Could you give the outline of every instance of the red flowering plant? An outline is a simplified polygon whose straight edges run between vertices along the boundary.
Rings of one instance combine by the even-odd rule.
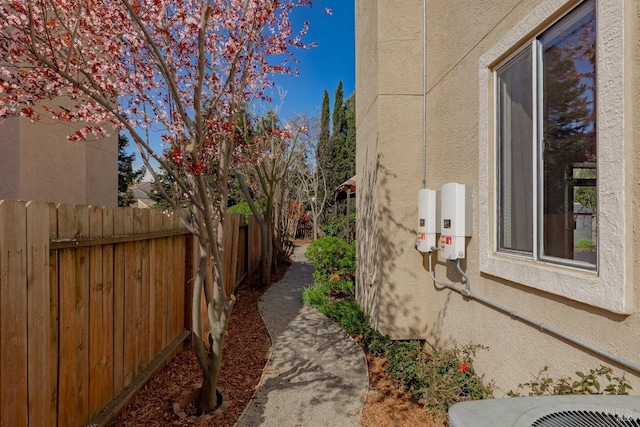
[[[473,359],[478,351],[487,348],[479,345],[468,345],[458,348],[453,348],[432,352],[424,362],[421,370],[424,386],[414,392],[418,398],[424,402],[426,408],[441,413],[444,418],[446,412],[451,405],[461,400],[482,399],[492,397],[492,385],[485,382],[483,376],[478,375],[473,368]]]
[[[75,123],[69,139],[77,141],[101,137],[116,130],[128,131],[139,151],[146,168],[156,180],[161,172],[172,180],[176,195],[169,194],[163,186],[156,187],[196,238],[200,250],[193,295],[195,307],[204,295],[209,325],[203,326],[197,309],[193,314],[196,351],[204,373],[204,382],[199,404],[200,411],[216,409],[216,390],[226,325],[235,299],[224,291],[221,246],[228,195],[228,177],[232,154],[238,142],[234,133],[240,111],[257,98],[266,100],[273,73],[296,73],[290,64],[292,47],[310,47],[302,42],[307,26],[295,32],[288,17],[294,7],[310,5],[311,0],[46,0],[3,0],[0,5],[0,125],[10,116],[20,115],[37,122],[43,115],[55,120]],[[164,146],[157,148],[149,135],[160,135]],[[189,212],[180,209],[182,198],[188,200]]]

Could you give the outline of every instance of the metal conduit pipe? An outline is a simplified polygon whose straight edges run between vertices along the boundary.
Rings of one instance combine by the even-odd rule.
[[[427,168],[426,164],[427,158],[427,139],[426,135],[427,131],[427,93],[426,95],[427,87],[427,38],[427,0],[423,0],[423,32],[422,36],[423,46],[423,171],[422,188],[426,188],[427,174]]]
[[[627,368],[640,374],[640,365],[634,363],[597,347],[591,344],[567,334],[557,329],[547,326],[540,322],[534,319],[491,301],[470,291],[470,285],[469,280],[465,272],[461,269],[457,260],[452,261],[464,278],[466,283],[465,289],[460,289],[452,284],[439,281],[435,278],[432,268],[431,256],[432,252],[429,252],[429,272],[432,279],[437,285],[444,287],[459,293],[463,296],[476,300],[497,310],[538,328],[542,331],[563,339],[569,342],[585,349],[619,365]]]

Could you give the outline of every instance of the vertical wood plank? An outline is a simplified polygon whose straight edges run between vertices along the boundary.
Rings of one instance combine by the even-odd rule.
[[[149,239],[145,240],[140,240],[139,244],[141,253],[141,272],[139,292],[139,310],[138,353],[138,373],[142,372],[144,369],[152,360],[149,350],[149,327],[150,317],[149,313],[150,283],[149,284],[150,271],[149,250],[150,252]],[[134,227],[136,234],[145,234],[149,232],[149,210],[137,208],[135,216]]]
[[[102,401],[102,388],[104,383],[102,362],[104,357],[103,349],[104,333],[102,321],[103,315],[103,276],[102,271],[103,263],[101,246],[93,246],[88,248],[89,262],[89,374],[89,413],[92,417],[101,409]],[[89,238],[102,238],[102,210],[98,207],[92,205],[89,209]]]
[[[185,307],[183,324],[185,329],[193,332],[192,311],[193,288],[195,275],[195,264],[194,266],[195,258],[195,244],[193,235],[190,234],[185,237],[185,258],[184,262],[185,266],[184,291],[185,297]]]
[[[162,263],[162,254],[161,250],[162,246],[161,239],[153,239],[150,243],[149,261],[150,265],[149,279],[150,283],[150,292],[149,299],[150,303],[149,334],[149,353],[154,357],[158,355],[162,350],[162,339],[160,335],[162,330],[162,317],[166,314],[162,311],[163,303],[163,290],[161,286],[161,272],[164,267]],[[162,231],[162,212],[157,209],[150,210],[149,225],[149,232],[157,232]]]
[[[26,279],[27,275],[26,244],[26,209],[23,202],[0,201],[0,364],[0,409],[0,425],[13,426],[27,426],[28,421],[27,356],[27,304],[28,300]]]
[[[184,237],[182,236],[176,236],[174,239],[174,248],[172,262],[172,267],[173,277],[172,286],[174,290],[174,302],[173,321],[174,325],[172,337],[172,340],[182,332],[184,326],[182,323],[184,317],[183,313],[184,307],[184,265],[183,261]],[[179,230],[183,227],[178,214],[173,216],[172,230]]]
[[[184,330],[185,326],[184,322],[185,304],[185,266],[186,266],[184,261],[186,256],[186,236],[180,236],[178,239],[179,241],[174,262],[174,267],[176,271],[176,280],[175,284],[177,291],[177,300],[176,304],[177,308],[176,317],[176,336]]]
[[[124,354],[125,320],[124,302],[125,292],[125,244],[120,244],[114,245],[113,254],[114,260],[113,283],[113,396],[117,395],[124,387]],[[116,208],[113,214],[113,223],[114,235],[121,236],[125,234],[125,208]]]
[[[75,249],[75,265],[76,271],[75,280],[75,309],[76,315],[75,319],[76,335],[76,365],[77,375],[76,414],[82,424],[86,424],[90,421],[89,414],[89,328],[90,304],[89,299],[90,275],[89,260],[90,262],[89,248],[84,247]],[[89,235],[89,206],[80,205],[75,207],[76,217],[76,239],[86,239]]]
[[[50,381],[51,387],[49,399],[50,410],[54,417],[51,425],[56,427],[57,423],[58,394],[59,368],[59,339],[60,335],[59,330],[59,292],[60,286],[58,262],[58,251],[53,251],[49,250],[49,274],[50,296],[49,310],[50,328],[48,345],[49,351],[52,356],[50,369],[47,377]],[[58,238],[58,213],[57,206],[52,203],[48,203],[49,215],[49,239],[54,239]]]
[[[124,339],[123,343],[124,349],[124,387],[128,386],[132,381],[135,376],[136,363],[137,357],[137,336],[136,311],[137,301],[136,297],[137,279],[139,276],[139,264],[136,257],[139,257],[139,251],[137,254],[137,242],[124,243],[125,251],[124,266],[125,276],[124,299]],[[124,234],[128,236],[133,234],[133,208],[124,208],[125,221]]]
[[[172,329],[172,317],[171,315],[172,305],[175,300],[175,296],[173,290],[174,288],[171,282],[172,278],[171,269],[163,269],[163,285],[166,293],[166,297],[163,312],[166,313],[163,320],[163,348],[167,346],[171,341]],[[165,238],[164,241],[163,265],[167,266],[172,264],[173,241],[172,238]],[[172,227],[172,217],[170,215],[163,215],[163,231],[169,231]]]
[[[76,383],[78,383],[76,367],[76,335],[75,319],[76,315],[75,290],[75,249],[64,249],[58,251],[59,299],[59,368],[58,397],[58,426],[71,426],[80,424],[76,418],[76,412],[75,403],[77,399]],[[75,237],[75,210],[70,206],[61,204],[58,208],[58,239],[71,239]]]
[[[231,241],[230,250],[228,264],[229,262],[229,270],[227,294],[230,295],[234,293],[237,276],[238,257],[239,243],[239,237],[240,215],[232,215],[231,228],[232,226]]]
[[[29,422],[30,426],[43,425],[55,426],[56,422],[55,406],[52,400],[54,385],[50,380],[50,372],[56,369],[56,347],[51,346],[51,335],[56,336],[50,310],[51,304],[51,296],[49,262],[49,205],[45,203],[28,202],[26,206],[27,222],[26,233],[28,258],[27,263],[28,323],[28,356]]]
[[[101,407],[103,407],[114,398],[113,389],[113,379],[114,363],[113,358],[114,344],[114,294],[113,290],[114,278],[114,245],[102,245],[102,311],[103,315],[102,320],[103,340],[102,344],[103,352],[103,358],[101,361],[103,374],[101,378],[102,383],[100,388],[101,392]],[[102,210],[103,224],[102,236],[114,236],[114,208],[105,208]]]

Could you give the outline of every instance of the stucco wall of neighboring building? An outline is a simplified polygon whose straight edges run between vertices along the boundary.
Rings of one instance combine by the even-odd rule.
[[[414,249],[417,214],[417,190],[422,187],[422,96],[422,17],[422,1],[383,0],[360,0],[356,2],[357,98],[369,101],[357,106],[358,240],[358,297],[382,331],[396,338],[422,338],[435,348],[472,343],[490,347],[477,354],[475,367],[497,386],[497,396],[529,380],[547,364],[553,377],[565,376],[604,364],[626,374],[637,394],[640,389],[640,374],[612,363],[492,308],[446,289],[437,289],[428,277],[425,260]],[[474,293],[634,363],[640,365],[640,283],[633,278],[640,277],[640,242],[636,231],[640,225],[640,172],[640,154],[634,142],[640,140],[640,1],[625,1],[624,136],[628,161],[624,169],[624,188],[618,189],[624,202],[626,232],[618,238],[625,241],[625,272],[627,307],[624,313],[601,308],[480,272],[479,214],[480,142],[481,95],[479,72],[481,57],[540,4],[539,0],[480,1],[476,0],[427,0],[427,113],[426,188],[438,189],[447,181],[473,185],[473,236],[467,239],[467,258],[461,261]],[[434,272],[439,279],[461,286],[462,278],[452,265],[439,260]],[[577,2],[561,2],[545,22],[549,23]],[[367,67],[376,56],[375,73]],[[600,149],[606,150],[607,141],[599,140]],[[600,166],[612,170],[619,166],[612,164]],[[365,224],[373,224],[371,237]],[[578,280],[570,285],[580,287]]]
[[[54,122],[44,117],[35,124],[25,118],[9,118],[0,127],[0,146],[9,148],[9,155],[0,158],[0,199],[29,200],[69,204],[73,205],[82,204],[101,206],[117,206],[117,135],[90,142],[73,142],[67,139],[67,135],[73,131],[73,127],[65,123]]]

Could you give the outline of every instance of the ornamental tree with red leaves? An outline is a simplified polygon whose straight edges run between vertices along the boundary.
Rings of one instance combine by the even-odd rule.
[[[310,5],[310,0],[3,0],[0,5],[0,123],[8,116],[21,115],[36,121],[44,115],[62,121],[78,123],[78,130],[68,137],[72,140],[84,140],[119,130],[128,132],[137,146],[147,169],[156,180],[160,171],[171,177],[178,189],[176,198],[159,189],[196,238],[200,250],[192,302],[196,351],[205,375],[199,409],[206,413],[216,408],[216,392],[225,332],[235,298],[224,291],[221,247],[228,194],[227,182],[230,163],[238,141],[234,136],[239,111],[256,99],[266,99],[265,91],[274,73],[296,73],[291,62],[291,47],[308,47],[301,42],[307,25],[294,33],[288,16],[294,7]],[[204,293],[211,331],[205,344],[199,313],[200,301]],[[160,135],[164,147],[153,147],[148,135]],[[191,208],[187,212],[176,208],[185,200]]]

